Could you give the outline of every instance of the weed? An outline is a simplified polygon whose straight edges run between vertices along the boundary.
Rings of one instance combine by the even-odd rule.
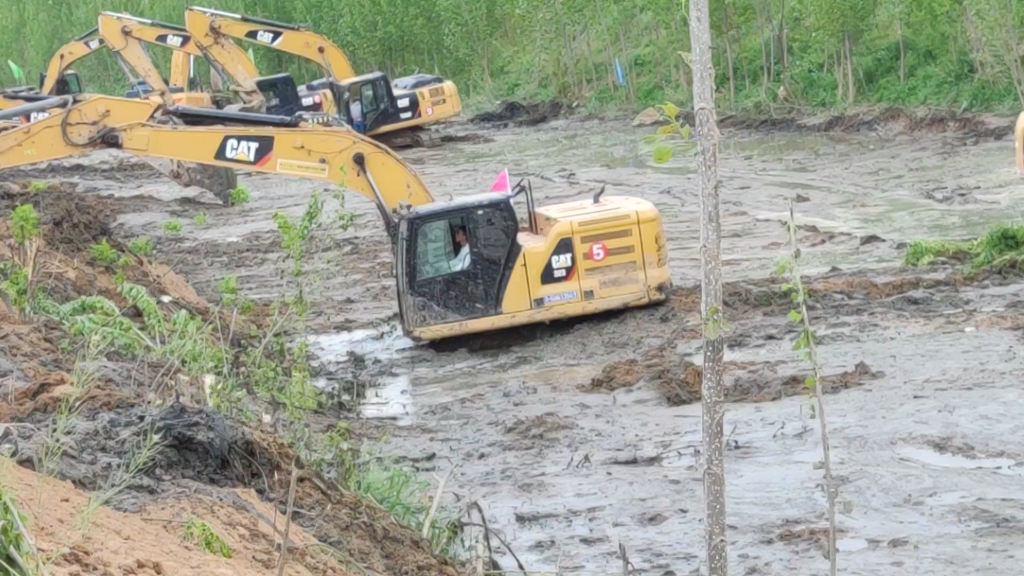
[[[23,204],[16,207],[11,216],[10,222],[11,234],[14,239],[19,245],[23,245],[29,241],[38,237],[40,233],[39,222],[39,216],[34,207],[30,204]]]
[[[118,251],[109,245],[108,241],[105,239],[97,244],[93,244],[90,248],[90,252],[93,258],[100,264],[106,266],[114,265],[119,259],[121,255]]]
[[[183,227],[181,223],[176,219],[164,223],[163,230],[167,233],[171,235],[181,235]]]
[[[129,250],[133,253],[139,256],[151,256],[155,250],[155,244],[153,240],[145,237],[140,237],[131,241],[129,245]]]
[[[935,262],[954,261],[966,263],[970,271],[989,269],[1017,268],[1024,260],[1024,224],[997,224],[984,235],[974,241],[950,241],[916,240],[908,244],[906,251],[905,262],[914,267],[926,266]]]
[[[788,233],[791,251],[790,255],[780,259],[777,274],[787,277],[788,281],[782,289],[790,294],[795,305],[788,315],[789,320],[800,327],[800,333],[793,346],[794,350],[801,351],[803,359],[810,365],[813,374],[804,381],[809,392],[813,394],[812,414],[816,412],[819,422],[823,454],[822,466],[825,477],[825,488],[829,523],[828,556],[830,563],[830,575],[835,576],[837,571],[836,524],[836,503],[838,496],[838,485],[834,479],[830,450],[830,441],[824,403],[824,396],[822,388],[821,369],[816,346],[816,336],[812,328],[807,307],[807,293],[802,281],[799,263],[801,253],[796,240],[796,226],[792,198],[789,203],[789,220],[786,227]]]
[[[200,212],[194,216],[194,223],[198,226],[203,226],[207,225],[208,221],[208,217],[204,212]]]
[[[250,194],[247,189],[240,187],[236,187],[230,191],[229,195],[230,199],[230,204],[233,206],[239,206],[248,203],[251,198]]]
[[[185,522],[184,535],[183,539],[187,542],[194,544],[207,553],[212,554],[226,558],[231,558],[232,554],[231,549],[223,538],[214,531],[210,525],[194,516],[192,516]]]
[[[37,567],[36,553],[30,537],[25,528],[28,518],[15,507],[14,499],[7,487],[0,483],[0,574],[15,576],[33,576],[38,573]]]
[[[29,186],[29,192],[36,193],[46,191],[49,185],[44,181],[32,181]]]

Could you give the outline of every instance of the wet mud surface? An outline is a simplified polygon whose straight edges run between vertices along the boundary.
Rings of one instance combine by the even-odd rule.
[[[786,133],[746,127],[726,130],[721,152],[722,204],[727,360],[726,464],[731,567],[743,574],[821,574],[828,566],[820,551],[825,520],[818,431],[802,387],[810,371],[791,348],[799,330],[785,318],[790,308],[773,264],[785,251],[786,199],[798,194],[797,217],[824,372],[833,392],[826,397],[835,469],[841,483],[840,566],[849,574],[959,574],[989,566],[1013,567],[1024,518],[1020,409],[1022,283],[1016,278],[986,277],[965,280],[952,268],[913,270],[902,267],[904,243],[917,238],[969,239],[1021,209],[1024,191],[1013,171],[1013,145],[996,134],[947,131],[940,133]],[[676,291],[665,305],[415,347],[397,332],[390,247],[373,205],[360,195],[344,196],[355,226],[324,241],[313,269],[323,277],[313,296],[314,350],[321,356],[321,385],[362,388],[361,416],[389,422],[385,451],[414,464],[427,479],[453,468],[446,504],[480,503],[488,521],[529,569],[585,574],[621,570],[620,542],[637,568],[649,574],[689,573],[702,557],[699,374],[699,208],[696,169],[685,156],[658,168],[636,150],[646,129],[619,122],[558,118],[536,125],[459,123],[442,149],[401,151],[439,199],[486,190],[502,168],[530,178],[539,204],[581,198],[606,185],[608,193],[642,196],[658,204],[664,218]],[[58,162],[25,178],[59,178],[91,197],[112,195],[117,214],[112,230],[121,243],[144,234],[157,240],[157,255],[207,299],[226,275],[237,275],[242,293],[261,303],[282,293],[285,267],[271,217],[276,210],[298,217],[317,182],[240,173],[253,201],[242,207],[223,207],[207,192],[176,187],[145,164],[112,153],[74,160],[74,170],[64,175]],[[194,483],[183,471],[196,447],[232,455],[242,441],[227,449],[196,440],[213,421],[182,427],[180,462],[166,462],[153,482]],[[228,484],[260,474],[231,455],[216,471],[191,471]],[[162,234],[161,224],[176,217],[184,226],[181,237]],[[517,565],[494,541],[496,560],[507,571]],[[113,425],[126,417],[111,407],[96,420]],[[191,220],[201,211],[209,217],[204,227]],[[257,463],[262,451],[242,448]]]

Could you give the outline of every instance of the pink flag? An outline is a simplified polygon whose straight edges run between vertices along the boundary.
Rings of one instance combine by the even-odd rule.
[[[498,176],[498,177],[490,189],[491,192],[510,193],[511,191],[510,179],[507,167]]]

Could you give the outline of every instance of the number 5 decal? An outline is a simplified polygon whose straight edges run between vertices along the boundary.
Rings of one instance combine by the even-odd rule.
[[[607,248],[605,244],[601,242],[597,242],[591,245],[589,253],[590,257],[593,261],[600,261],[604,259],[607,255]]]

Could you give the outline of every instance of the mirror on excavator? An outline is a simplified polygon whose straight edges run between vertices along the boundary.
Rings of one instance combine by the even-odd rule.
[[[83,83],[79,74],[73,70],[69,69],[64,71],[56,82],[53,95],[59,96],[73,94],[81,94],[85,92]],[[40,90],[45,85],[45,81],[47,76],[45,72],[41,72],[39,82]]]

